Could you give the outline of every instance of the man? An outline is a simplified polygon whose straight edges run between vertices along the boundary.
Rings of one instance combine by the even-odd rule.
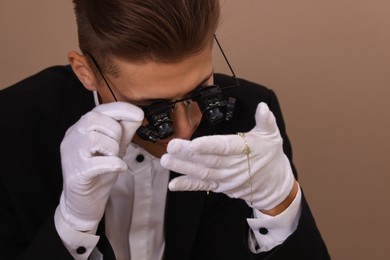
[[[295,177],[290,144],[286,134],[282,116],[275,94],[269,89],[235,77],[213,74],[212,48],[219,19],[219,2],[209,0],[143,1],[139,0],[92,1],[74,0],[81,53],[71,51],[68,56],[70,65],[49,68],[0,92],[2,167],[0,192],[1,246],[1,259],[254,259],[329,259],[328,253]]]

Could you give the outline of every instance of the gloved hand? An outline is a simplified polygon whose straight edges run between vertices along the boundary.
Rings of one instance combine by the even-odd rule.
[[[110,191],[116,181],[118,174],[126,170],[127,166],[122,158],[138,127],[140,126],[144,116],[141,109],[128,103],[120,102],[115,102],[97,106],[93,110],[82,116],[80,120],[68,129],[61,144],[61,156],[63,175],[63,191],[61,195],[59,209],[61,218],[74,229],[80,231],[90,231],[95,229],[103,215]]]
[[[280,135],[274,116],[265,103],[260,103],[257,108],[255,116],[256,126],[244,136],[234,135],[218,135],[201,137],[191,141],[176,139],[170,141],[167,148],[168,153],[162,156],[161,161],[162,166],[173,171],[185,174],[170,181],[169,189],[173,191],[189,191],[200,190],[224,193],[233,198],[240,198],[246,201],[253,208],[261,210],[270,210],[280,204],[289,194],[295,181],[289,161],[283,151],[282,146],[283,141]],[[247,156],[243,151],[246,143],[249,148],[249,166]]]

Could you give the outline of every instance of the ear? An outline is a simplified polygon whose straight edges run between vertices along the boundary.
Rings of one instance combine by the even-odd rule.
[[[74,51],[72,51],[68,53],[68,60],[75,74],[87,90],[93,91],[97,90],[98,82],[87,60],[86,56],[85,56]]]

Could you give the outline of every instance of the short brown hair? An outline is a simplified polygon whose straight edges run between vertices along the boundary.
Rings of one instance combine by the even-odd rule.
[[[136,62],[152,61],[165,63],[177,61],[185,57],[199,52],[210,43],[219,23],[220,9],[219,0],[73,0],[77,20],[79,44],[81,51],[92,54],[105,72],[112,73],[114,69],[110,65],[110,59],[114,57]]]

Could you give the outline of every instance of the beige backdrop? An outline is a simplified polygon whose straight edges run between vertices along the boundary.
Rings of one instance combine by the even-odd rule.
[[[390,2],[386,0],[331,0],[323,1],[301,0],[256,1],[252,0],[230,1],[223,2],[224,18],[218,35],[230,60],[238,75],[273,88],[279,96],[295,154],[295,163],[300,173],[300,181],[325,240],[334,259],[387,259],[390,211],[388,206],[390,177],[389,155],[390,139],[389,105],[390,87]],[[7,1],[0,2],[0,24],[1,40],[0,87],[5,87],[46,66],[66,63],[66,55],[68,50],[77,48],[74,18],[71,1],[55,1],[49,0],[31,1],[27,0]]]

